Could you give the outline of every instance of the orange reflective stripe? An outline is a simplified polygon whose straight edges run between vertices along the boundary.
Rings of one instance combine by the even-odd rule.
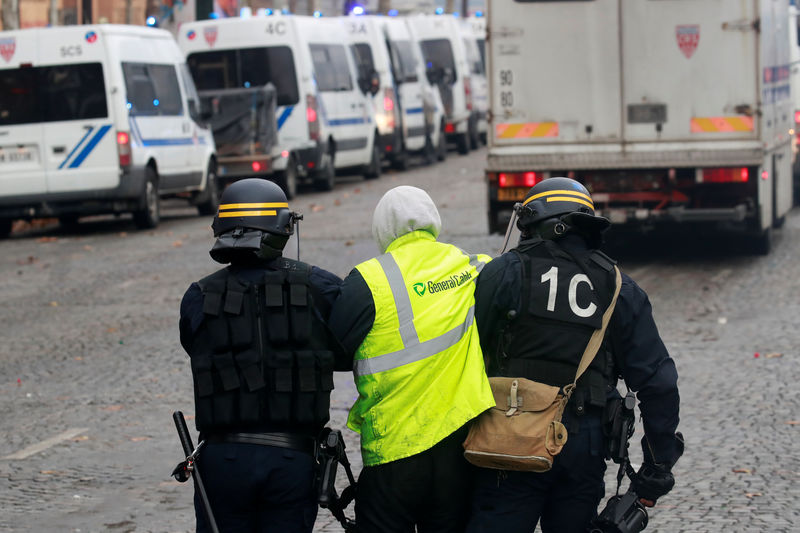
[[[585,200],[585,201],[592,202],[591,197],[586,194],[579,191],[561,190],[554,190],[540,193],[533,195],[524,201],[523,205],[525,205],[531,201],[542,197],[553,196],[557,195],[566,196],[576,196]],[[575,201],[579,201],[576,198]]]
[[[548,202],[560,201],[573,202],[579,203],[587,206],[594,210],[593,203],[583,200],[579,198],[571,197],[564,197],[561,196],[557,197],[549,197],[545,200]]]
[[[268,210],[266,211],[228,211],[219,213],[218,217],[222,218],[229,217],[237,217],[260,216],[275,216],[278,212],[274,210]]]
[[[690,124],[691,133],[730,132],[740,132],[753,131],[754,127],[754,121],[752,117],[741,115],[742,116],[719,117],[692,117]]]
[[[504,123],[496,125],[495,130],[497,137],[502,139],[519,138],[550,137],[558,137],[558,122],[535,122],[533,123]]]

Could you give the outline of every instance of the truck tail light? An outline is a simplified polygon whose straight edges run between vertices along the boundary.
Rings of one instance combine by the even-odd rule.
[[[744,183],[748,181],[749,177],[749,169],[746,167],[728,167],[724,168],[707,168],[702,170],[702,183]]]
[[[794,117],[795,123],[800,123],[800,110],[796,110],[794,114]]]
[[[117,140],[119,163],[120,167],[127,167],[131,165],[131,153],[130,136],[128,132],[122,131],[117,131]]]
[[[501,188],[518,187],[524,187],[528,188],[532,187],[543,180],[543,175],[540,173],[529,171],[527,172],[501,172],[496,174],[490,173],[489,178],[490,181],[495,181],[496,176],[497,186]]]
[[[471,111],[473,108],[472,96],[471,83],[470,78],[465,76],[463,80],[465,100],[466,104],[466,108]]]
[[[306,116],[308,125],[309,137],[315,141],[319,140],[320,134],[318,111],[316,99],[314,95],[307,94],[306,97]]]

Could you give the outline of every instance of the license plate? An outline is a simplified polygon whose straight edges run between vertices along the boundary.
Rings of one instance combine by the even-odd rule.
[[[497,199],[500,201],[518,201],[523,200],[529,189],[525,188],[500,188],[497,192]]]
[[[29,162],[33,160],[33,154],[28,148],[13,148],[11,149],[0,149],[0,164],[7,163],[12,163]]]

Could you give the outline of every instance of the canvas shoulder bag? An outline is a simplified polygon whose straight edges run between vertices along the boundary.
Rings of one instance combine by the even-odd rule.
[[[544,472],[550,470],[555,456],[561,451],[567,440],[567,431],[561,420],[564,411],[579,378],[590,365],[601,345],[606,328],[615,307],[621,284],[620,270],[615,266],[615,288],[612,300],[602,318],[601,327],[594,331],[581,358],[573,382],[561,388],[522,378],[504,377],[489,378],[496,405],[474,419],[464,443],[464,456],[471,463],[480,467],[506,470]]]

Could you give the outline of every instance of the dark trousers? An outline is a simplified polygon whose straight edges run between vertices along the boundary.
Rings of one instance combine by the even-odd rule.
[[[598,505],[605,492],[604,477],[606,466],[602,449],[603,437],[599,418],[584,417],[580,423],[580,430],[576,433],[570,432],[567,443],[556,458],[552,469],[544,473],[502,471],[479,468],[473,469],[475,475],[471,514],[466,533],[532,533],[540,519],[542,533],[584,533],[589,523],[596,514]],[[565,417],[565,425],[574,427],[574,422]]]
[[[359,477],[355,509],[358,533],[463,533],[469,508],[470,481],[471,477],[469,465],[463,458],[463,442],[466,436],[466,428],[461,428],[430,449],[410,457],[377,466],[364,467]]]
[[[197,461],[219,531],[226,533],[311,533],[317,513],[317,506],[313,481],[314,473],[312,456],[308,453],[288,449],[252,444],[226,443],[210,443],[203,448]],[[195,509],[198,533],[206,533],[210,530],[200,498],[195,494]]]

